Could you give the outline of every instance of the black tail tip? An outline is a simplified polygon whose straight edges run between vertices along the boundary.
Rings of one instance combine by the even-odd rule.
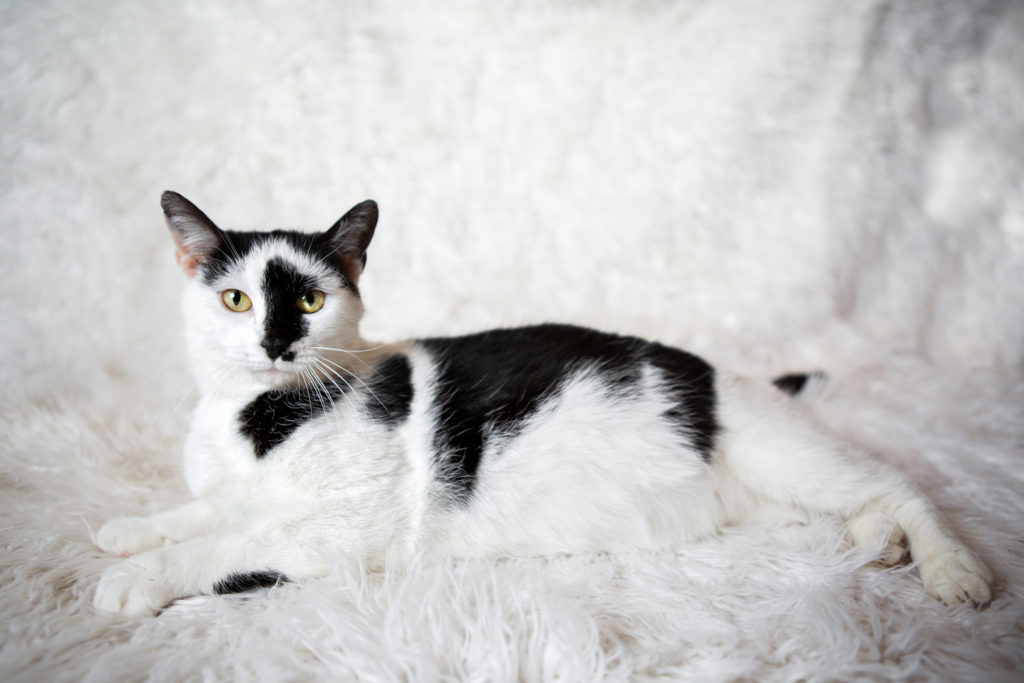
[[[823,371],[818,370],[808,373],[792,373],[783,375],[771,381],[778,389],[791,396],[796,396],[802,391],[810,380],[823,380],[828,377]]]

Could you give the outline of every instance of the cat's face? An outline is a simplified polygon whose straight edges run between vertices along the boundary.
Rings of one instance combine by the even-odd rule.
[[[377,209],[373,202],[360,203],[327,232],[308,234],[290,231],[256,232],[221,231],[203,213],[181,196],[167,191],[161,201],[176,245],[178,262],[191,280],[184,301],[188,345],[199,379],[215,389],[237,385],[259,388],[280,388],[336,379],[361,344],[357,326],[364,310],[356,287],[365,261],[365,251],[376,225]]]

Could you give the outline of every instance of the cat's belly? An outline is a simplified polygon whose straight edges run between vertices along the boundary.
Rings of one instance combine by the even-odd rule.
[[[587,379],[566,386],[556,404],[538,414],[517,435],[484,453],[473,493],[464,504],[452,506],[445,517],[446,552],[462,556],[505,556],[668,548],[716,532],[726,519],[719,493],[719,471],[715,463],[684,442],[658,405],[645,398],[629,401],[607,401]]]
[[[508,480],[473,500],[465,509],[452,512],[448,517],[443,553],[466,557],[534,556],[583,552],[617,552],[640,549],[669,549],[714,533],[722,527],[726,520],[709,465],[707,471],[695,474],[669,473],[659,482],[623,484],[624,473],[593,474],[580,468],[573,479],[539,486]]]

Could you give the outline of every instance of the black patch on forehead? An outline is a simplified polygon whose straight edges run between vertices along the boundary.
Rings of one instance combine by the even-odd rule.
[[[275,358],[283,353],[292,343],[305,336],[309,327],[306,315],[298,308],[297,299],[317,285],[314,279],[299,272],[297,268],[283,259],[276,257],[267,262],[262,284],[262,289],[266,304],[263,345],[271,358]]]
[[[334,248],[323,233],[306,233],[289,230],[274,230],[267,232],[245,231],[224,231],[225,243],[219,250],[202,261],[198,266],[197,273],[201,282],[207,285],[212,285],[222,277],[226,275],[256,248],[269,242],[280,241],[289,245],[300,253],[307,254],[313,261],[321,263],[338,275],[342,283],[358,296],[358,290],[345,276],[341,260]]]

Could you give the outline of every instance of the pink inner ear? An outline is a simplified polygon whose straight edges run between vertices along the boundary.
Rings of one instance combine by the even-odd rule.
[[[351,283],[356,284],[362,272],[363,268],[362,264],[359,258],[346,258],[343,262],[343,269],[345,276]]]
[[[175,252],[175,257],[177,262],[183,271],[189,278],[193,278],[199,264],[199,259],[179,248]]]

